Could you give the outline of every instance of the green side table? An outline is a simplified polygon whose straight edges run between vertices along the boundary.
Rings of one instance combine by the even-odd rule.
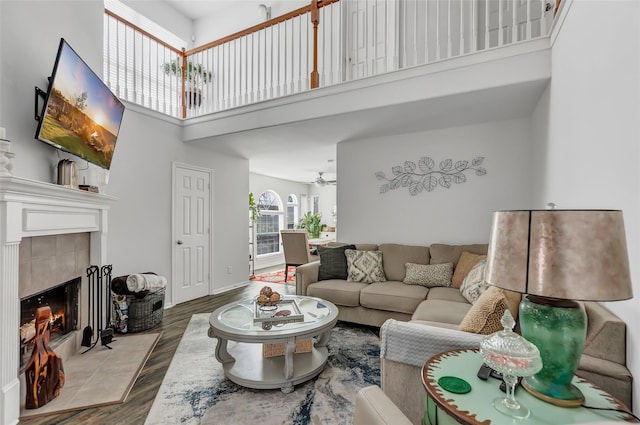
[[[500,381],[491,377],[485,381],[478,378],[477,373],[482,363],[481,355],[474,349],[459,349],[441,353],[429,359],[422,368],[422,379],[427,393],[425,413],[422,425],[436,425],[479,424],[483,425],[502,424],[530,425],[537,424],[577,424],[606,421],[637,422],[631,415],[612,409],[628,410],[621,402],[611,395],[582,378],[574,377],[574,383],[585,395],[585,405],[612,410],[594,410],[583,407],[565,408],[547,403],[533,396],[520,387],[516,391],[516,399],[531,410],[531,414],[527,419],[515,420],[504,415],[495,409],[492,404],[493,399],[505,395],[499,389]],[[453,376],[463,379],[471,385],[471,392],[460,394],[447,391],[437,383],[442,376]]]

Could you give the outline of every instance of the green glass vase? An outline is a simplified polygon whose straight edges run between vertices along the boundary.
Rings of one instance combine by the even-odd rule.
[[[582,393],[571,382],[573,378],[583,351],[586,334],[587,318],[583,307],[578,302],[552,299],[528,295],[520,304],[519,315],[522,336],[532,343],[539,349],[543,367],[537,374],[523,379],[523,387],[535,396],[548,402],[565,407],[580,406],[584,400]]]

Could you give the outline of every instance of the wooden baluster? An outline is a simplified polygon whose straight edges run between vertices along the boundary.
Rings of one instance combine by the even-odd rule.
[[[185,83],[187,63],[187,60],[184,47],[182,48],[181,57],[182,68],[181,77],[181,88],[182,110],[182,118],[186,118],[187,113],[186,102],[186,95],[185,91],[186,87]]]
[[[318,35],[319,13],[318,5],[316,0],[311,0],[311,21],[313,24],[313,69],[310,76],[311,82],[310,87],[311,89],[319,87],[318,60]]]

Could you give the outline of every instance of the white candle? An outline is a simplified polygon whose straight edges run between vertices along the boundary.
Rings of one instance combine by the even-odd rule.
[[[0,139],[6,139],[6,135],[5,128],[0,127]]]

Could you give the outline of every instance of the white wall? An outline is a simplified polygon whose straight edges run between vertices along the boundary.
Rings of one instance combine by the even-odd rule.
[[[34,139],[37,123],[34,119],[34,86],[47,90],[47,77],[51,75],[60,38],[64,37],[89,66],[100,75],[102,68],[102,31],[103,7],[102,2],[50,1],[1,1],[0,6],[2,10],[0,28],[0,53],[2,57],[2,91],[3,95],[0,99],[3,113],[0,117],[0,127],[5,127],[7,131],[7,138],[12,141],[12,149],[15,153],[14,164],[14,173],[19,176],[49,182],[53,181],[54,167],[58,160],[56,150]]]
[[[162,1],[134,0],[120,0],[126,5],[187,42],[187,46],[173,46],[177,48],[185,47],[187,49],[195,47],[191,37],[194,33],[194,24],[191,19],[183,15],[166,2]]]
[[[640,272],[638,262],[640,251],[640,177],[638,163],[640,159],[640,82],[640,2],[610,1],[603,8],[603,2],[591,1],[571,1],[566,4],[570,9],[552,49],[552,80],[535,111],[533,119],[535,155],[535,207],[543,207],[546,202],[554,202],[561,208],[607,208],[623,210],[635,298],[628,301],[608,303],[607,307],[627,323],[627,364],[635,378],[633,405],[636,411],[640,401],[637,379],[640,375],[640,324],[637,319],[640,308]]]
[[[136,272],[152,271],[171,278],[171,257],[174,241],[171,231],[172,219],[172,161],[213,169],[213,238],[211,271],[214,292],[219,292],[248,280],[246,253],[246,218],[237,211],[246,212],[246,196],[248,185],[248,161],[179,142],[181,127],[160,118],[135,111],[129,103],[112,167],[108,193],[119,197],[117,204],[112,207],[110,219],[109,242],[109,261],[114,264],[114,274],[128,274]],[[231,266],[232,274],[227,273],[227,266]]]
[[[248,161],[181,143],[181,128],[178,121],[166,121],[138,112],[139,108],[128,103],[114,155],[108,186],[102,188],[104,192],[120,198],[112,207],[109,220],[108,261],[114,265],[114,275],[149,270],[171,277],[171,161],[177,161],[214,169],[213,247],[212,274],[215,293],[248,281],[246,257],[246,195],[248,191]],[[53,173],[58,157],[56,150],[34,139],[36,122],[33,118],[33,87],[37,85],[46,90],[46,78],[51,73],[60,37],[64,37],[85,61],[95,70],[102,70],[103,10],[102,2],[53,1],[2,1],[0,30],[2,69],[0,126],[5,127],[15,153],[14,175],[40,181],[53,182]],[[228,275],[225,268],[232,265],[233,273]],[[85,161],[78,160],[81,167]]]
[[[515,120],[363,140],[338,143],[338,239],[351,243],[377,243],[390,242],[426,245],[433,243],[488,243],[491,213],[495,210],[529,208],[531,167],[529,163],[530,147],[530,123],[528,119]],[[422,156],[432,157],[437,163],[446,159],[471,161],[475,157],[485,156],[483,165],[487,171],[486,175],[478,176],[470,170],[465,173],[467,181],[447,189],[439,186],[433,191],[412,196],[406,187],[380,194],[380,187],[383,182],[376,180],[375,172],[382,171],[388,176],[392,175],[391,168],[411,160],[417,164]]]
[[[271,7],[271,17],[274,18],[291,11],[308,5],[310,1],[302,0],[281,0],[277,1],[269,0],[245,0],[239,1],[229,2],[227,7],[212,15],[195,20],[194,25],[195,45],[200,46],[219,39],[263,22],[263,12],[259,7],[260,3]]]

